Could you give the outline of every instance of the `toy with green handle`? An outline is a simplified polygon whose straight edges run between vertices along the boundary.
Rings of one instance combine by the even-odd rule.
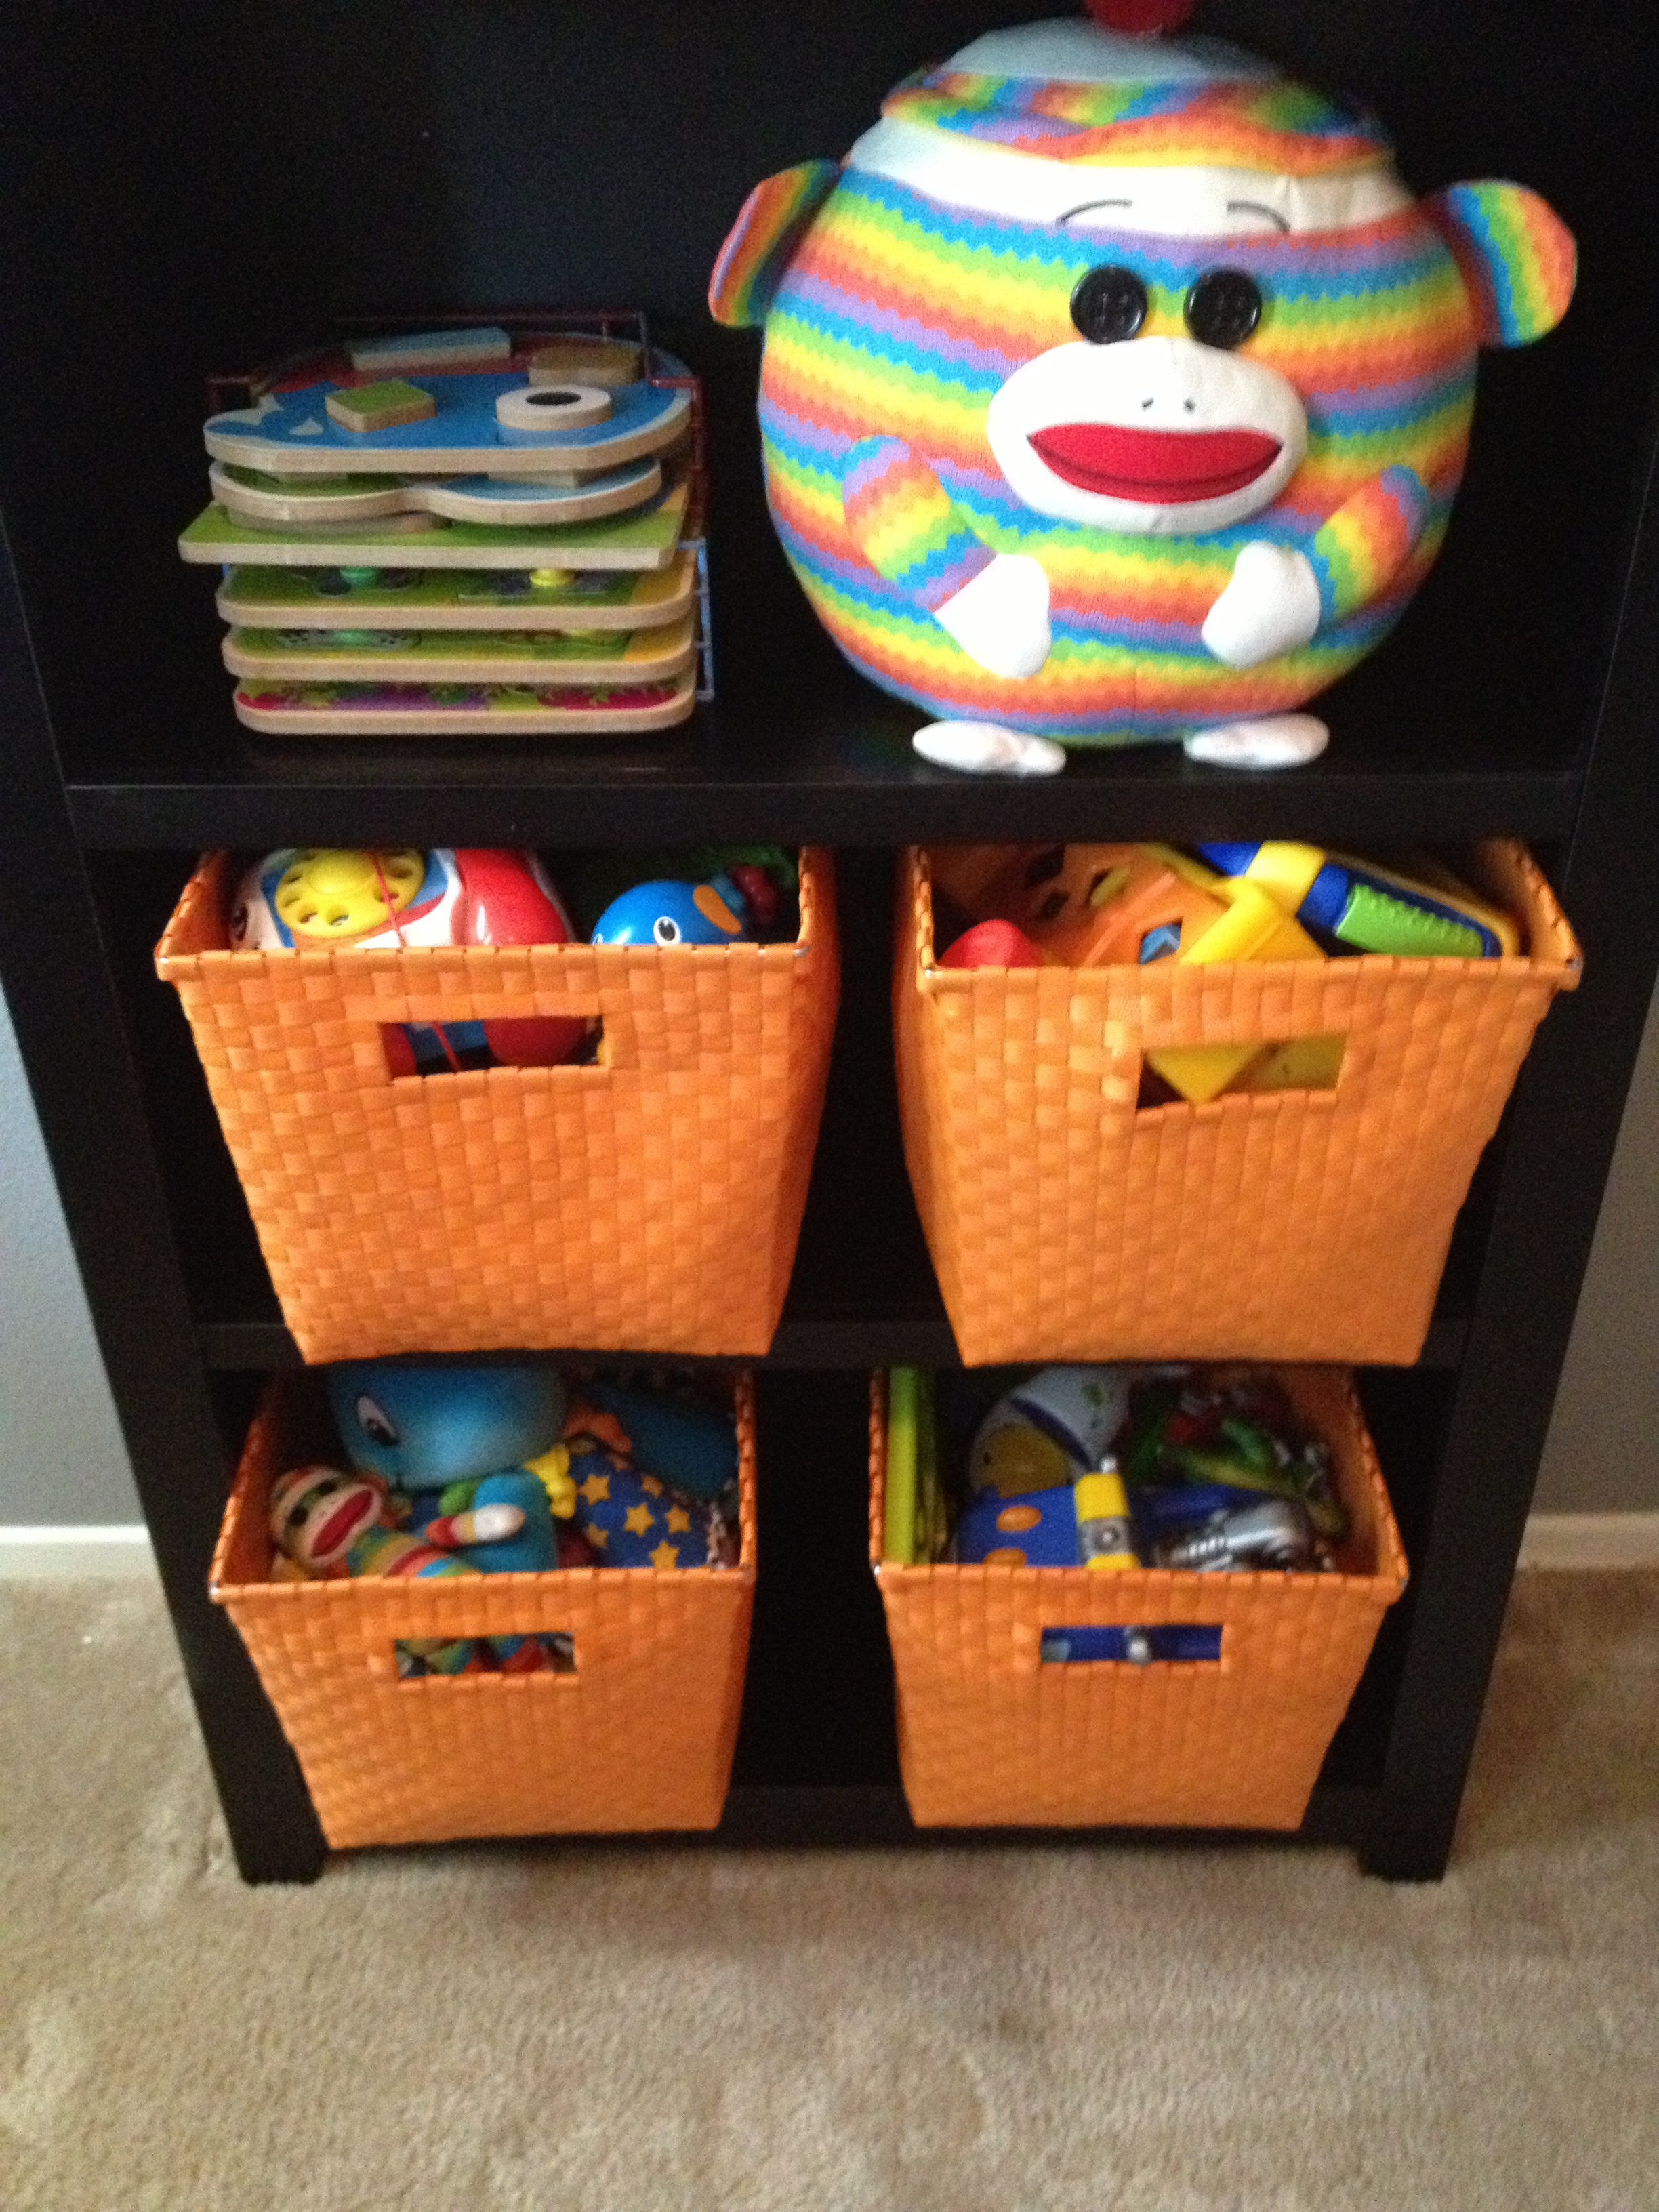
[[[1206,860],[1230,879],[1261,885],[1286,914],[1352,951],[1410,957],[1449,957],[1489,958],[1516,956],[1522,950],[1518,929],[1511,918],[1482,900],[1448,872],[1437,869],[1433,884],[1358,860],[1295,842],[1204,843],[1199,848]]]

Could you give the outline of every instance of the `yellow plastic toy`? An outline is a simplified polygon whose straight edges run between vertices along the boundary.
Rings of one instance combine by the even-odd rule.
[[[1290,841],[1271,841],[1252,844],[1209,844],[1202,848],[1204,860],[1231,878],[1249,880],[1269,890],[1282,908],[1356,951],[1402,957],[1513,957],[1521,951],[1520,934],[1513,918],[1492,905],[1439,862],[1427,856],[1415,856],[1409,876],[1369,861]]]
[[[1220,915],[1189,940],[1185,931],[1164,957],[1191,964],[1325,958],[1324,953],[1263,884],[1249,877],[1224,878],[1169,847],[1151,847],[1166,867],[1222,905]],[[1253,1062],[1267,1055],[1259,1041],[1240,1044],[1173,1048],[1146,1054],[1147,1064],[1185,1098],[1205,1103],[1236,1083]],[[1317,1054],[1305,1054],[1297,1063],[1297,1079],[1313,1087],[1328,1087],[1334,1075],[1328,1073],[1330,1045],[1334,1042],[1340,1066],[1340,1040],[1298,1041],[1326,1048]],[[1317,1080],[1302,1070],[1304,1060],[1317,1071]],[[1267,1087],[1288,1087],[1283,1079]],[[1286,1048],[1272,1048],[1282,1056]]]
[[[1107,1571],[1126,1571],[1139,1565],[1133,1544],[1126,1486],[1114,1459],[1107,1458],[1098,1471],[1078,1478],[1073,1488],[1079,1559],[1086,1569]]]
[[[356,850],[308,849],[300,852],[279,878],[273,902],[277,915],[297,939],[341,942],[386,927],[388,893],[395,913],[407,908],[422,885],[426,866],[423,854],[410,849],[379,853]]]

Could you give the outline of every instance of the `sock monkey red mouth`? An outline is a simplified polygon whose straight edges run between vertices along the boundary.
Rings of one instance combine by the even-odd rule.
[[[1146,504],[1196,501],[1223,496],[1243,488],[1269,469],[1282,450],[1279,441],[1248,428],[1207,431],[1155,430],[1106,423],[1066,423],[1031,434],[1028,442],[1046,466],[1063,480],[1085,490]]]

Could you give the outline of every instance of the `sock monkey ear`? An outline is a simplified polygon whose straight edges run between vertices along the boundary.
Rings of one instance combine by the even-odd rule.
[[[1172,32],[1182,27],[1195,9],[1196,0],[1085,0],[1090,15],[1105,29],[1133,35]]]
[[[1541,196],[1506,180],[1481,180],[1455,185],[1424,201],[1424,210],[1443,237],[1458,265],[1473,306],[1480,343],[1494,349],[1519,346],[1545,335],[1562,319],[1572,296],[1576,276],[1576,246],[1572,235]]]
[[[731,326],[759,325],[809,223],[841,176],[841,166],[833,161],[819,160],[805,162],[767,179],[751,191],[721,249],[710,279],[708,305],[714,320]]]

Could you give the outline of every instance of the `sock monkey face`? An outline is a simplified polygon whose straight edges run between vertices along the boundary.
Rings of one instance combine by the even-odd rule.
[[[986,440],[1009,485],[1030,508],[1056,519],[1140,535],[1165,535],[1220,528],[1268,506],[1296,471],[1307,447],[1307,419],[1294,386],[1267,365],[1187,337],[1132,336],[1118,341],[1072,343],[1046,350],[1017,370],[992,397],[986,412]],[[1100,275],[1121,280],[1130,271],[1109,264],[1079,280],[1079,294]],[[1218,272],[1248,287],[1242,271]]]

